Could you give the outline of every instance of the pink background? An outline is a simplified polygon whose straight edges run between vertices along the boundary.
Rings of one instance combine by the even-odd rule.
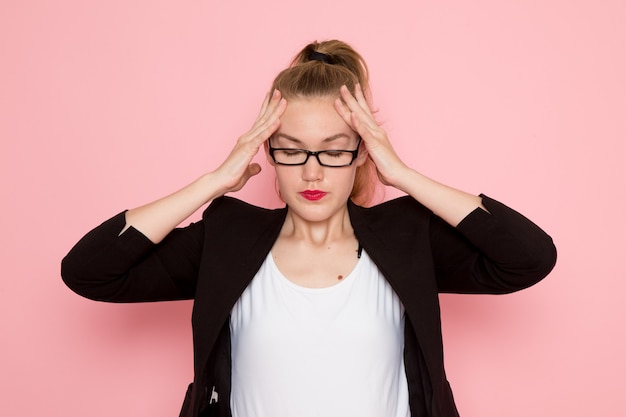
[[[307,41],[339,37],[351,43],[367,58],[380,117],[402,158],[424,173],[454,186],[500,199],[533,219],[554,237],[560,256],[557,267],[545,281],[524,292],[501,297],[442,296],[447,369],[463,417],[624,416],[626,277],[624,262],[625,206],[626,76],[626,6],[622,0],[333,1],[321,0],[300,4],[292,0],[241,3],[236,1],[83,1],[3,0],[0,4],[0,191],[2,196],[0,310],[0,416],[177,416],[186,385],[193,377],[188,302],[135,305],[109,305],[81,299],[61,284],[59,260],[85,232],[111,215],[171,192],[221,162],[238,136],[250,126],[272,78]],[[265,171],[238,195],[261,205],[275,205],[272,176],[264,163]]]

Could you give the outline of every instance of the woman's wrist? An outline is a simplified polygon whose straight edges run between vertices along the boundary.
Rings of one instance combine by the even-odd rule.
[[[453,226],[455,226],[459,223],[470,213],[477,208],[482,206],[482,201],[480,197],[451,187],[438,182],[412,169],[408,168],[401,181],[398,188],[418,201],[444,220]]]

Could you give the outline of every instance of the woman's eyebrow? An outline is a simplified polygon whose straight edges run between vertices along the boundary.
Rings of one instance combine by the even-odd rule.
[[[277,138],[281,137],[290,141],[300,144],[302,144],[302,142],[298,139],[292,136],[282,133],[278,133],[274,134],[274,137]]]
[[[288,140],[298,144],[302,144],[302,141],[294,137],[284,133],[277,133],[273,136],[277,138],[281,137]],[[338,139],[343,138],[350,138],[348,134],[343,133],[339,133],[334,135],[333,135],[324,139],[323,138],[323,142],[331,142]]]

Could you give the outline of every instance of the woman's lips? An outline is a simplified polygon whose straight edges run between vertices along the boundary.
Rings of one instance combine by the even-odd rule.
[[[302,192],[299,193],[306,199],[312,201],[316,201],[321,199],[328,193],[318,190],[306,190]]]

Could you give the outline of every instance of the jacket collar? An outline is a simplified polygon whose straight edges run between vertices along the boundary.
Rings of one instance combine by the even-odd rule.
[[[422,206],[410,197],[397,199],[371,208],[363,208],[349,201],[350,219],[357,239],[385,277],[400,299],[418,339],[423,340],[440,332],[438,289],[434,277],[434,268],[431,253],[429,234],[429,215],[420,215],[423,211]]]

